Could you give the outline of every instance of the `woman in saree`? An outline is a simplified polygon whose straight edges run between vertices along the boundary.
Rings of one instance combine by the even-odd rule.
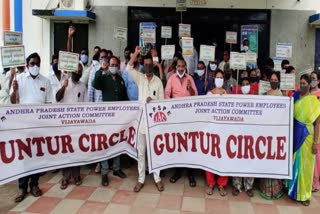
[[[310,94],[311,78],[309,74],[303,74],[300,79],[300,91],[294,92],[294,122],[293,163],[293,177],[288,184],[289,189],[288,196],[295,200],[302,202],[302,205],[309,206],[311,198],[315,158],[317,151],[319,141],[320,115],[320,107],[319,102],[316,96]]]

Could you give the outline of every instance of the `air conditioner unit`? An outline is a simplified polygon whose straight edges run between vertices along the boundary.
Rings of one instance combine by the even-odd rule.
[[[88,2],[88,0],[59,0],[59,9],[72,10],[85,10],[87,6]]]

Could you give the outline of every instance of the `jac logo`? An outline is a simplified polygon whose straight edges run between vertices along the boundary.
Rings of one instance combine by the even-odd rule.
[[[172,112],[168,111],[166,113],[166,108],[164,105],[163,107],[159,105],[158,107],[153,107],[153,112],[148,115],[153,119],[154,123],[165,122],[166,122],[168,117],[171,113]]]

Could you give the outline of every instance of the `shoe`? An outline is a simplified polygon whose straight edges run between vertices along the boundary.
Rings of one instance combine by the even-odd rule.
[[[31,189],[30,192],[34,197],[38,197],[42,195],[42,193],[41,189],[37,186],[34,186],[29,189]]]
[[[247,192],[246,192],[249,197],[253,197],[254,195],[253,191],[251,190],[247,190]]]
[[[109,182],[108,175],[102,175],[102,179],[101,184],[104,186],[108,186],[109,184]]]
[[[128,177],[126,175],[120,168],[120,170],[114,171],[113,174],[114,175],[119,177],[123,179]]]
[[[97,163],[95,170],[95,173],[100,173],[101,171],[101,167],[100,163]]]
[[[27,191],[25,190],[19,189],[17,195],[15,199],[15,202],[18,203],[22,201],[23,201],[27,194]]]
[[[132,191],[136,192],[140,192],[141,188],[142,189],[144,185],[145,184],[138,182],[134,188],[134,190]]]
[[[79,176],[74,178],[75,184],[77,186],[81,185],[82,183],[81,177]]]
[[[196,182],[194,176],[189,176],[189,186],[192,187],[196,187]]]
[[[60,188],[62,190],[66,189],[68,186],[68,182],[69,184],[68,180],[63,179],[61,183]]]

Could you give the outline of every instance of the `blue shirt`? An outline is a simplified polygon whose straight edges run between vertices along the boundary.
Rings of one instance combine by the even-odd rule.
[[[198,75],[196,75],[193,77],[198,93],[198,95],[206,95],[206,91],[207,91],[205,88],[205,80],[204,76],[203,79],[200,79]]]
[[[129,100],[138,100],[138,87],[137,85],[133,80],[126,69],[125,68],[122,74],[122,77],[125,83],[125,85],[127,89],[127,93]],[[140,71],[140,67],[142,67],[141,65],[139,68]]]

